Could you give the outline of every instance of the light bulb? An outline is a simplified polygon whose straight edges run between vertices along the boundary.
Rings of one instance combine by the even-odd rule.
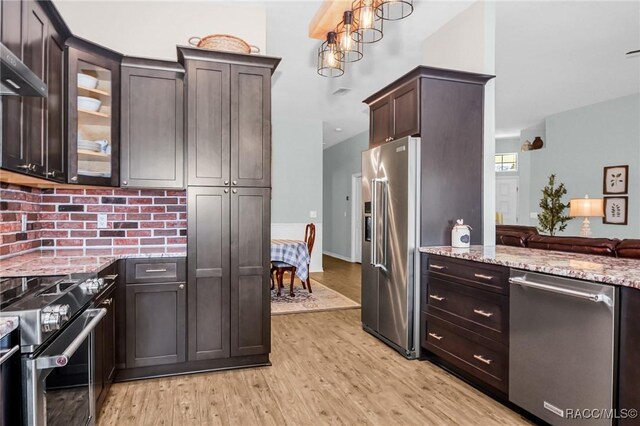
[[[364,29],[369,29],[373,28],[374,24],[374,10],[372,6],[371,6],[369,1],[369,5],[366,5],[362,8],[361,13],[361,27]]]
[[[344,31],[341,36],[340,45],[341,43],[341,49],[344,51],[349,51],[353,50],[353,46],[354,40],[353,42],[352,36],[351,25],[345,25],[345,27]]]

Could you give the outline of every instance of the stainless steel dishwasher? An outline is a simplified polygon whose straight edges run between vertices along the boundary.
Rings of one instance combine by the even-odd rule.
[[[552,425],[611,425],[613,420],[607,418],[614,406],[614,383],[616,362],[617,298],[617,288],[607,285],[558,277],[512,269],[510,276],[510,325],[509,400]],[[598,418],[584,419],[585,415]]]

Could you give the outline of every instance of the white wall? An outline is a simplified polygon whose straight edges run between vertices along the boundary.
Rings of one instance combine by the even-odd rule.
[[[432,66],[495,75],[495,2],[485,1],[477,1],[425,40],[423,44],[423,64]],[[495,179],[494,166],[495,144],[495,80],[491,80],[485,87],[484,122],[484,175],[483,186],[484,204],[483,208],[484,222],[484,245],[495,245]]]
[[[74,34],[97,43],[126,55],[176,61],[176,45],[188,45],[187,41],[192,36],[201,36],[218,33],[235,35],[260,48],[264,54],[266,47],[266,15],[264,3],[241,2],[193,1],[119,1],[89,0],[77,1],[55,0],[55,5]]]
[[[351,197],[352,181],[353,174],[361,172],[361,153],[368,149],[369,137],[368,130],[323,150],[323,206],[324,212],[323,216],[326,227],[324,238],[324,253],[345,259],[351,259],[351,217],[353,206],[353,201]]]
[[[323,170],[322,135],[322,122],[318,120],[291,119],[280,117],[272,117],[272,144],[272,238],[303,239],[306,224],[313,222],[316,226],[316,238],[312,253],[311,272],[322,271],[323,231],[322,227],[323,215],[323,188],[322,176]],[[312,218],[312,212],[317,216]]]

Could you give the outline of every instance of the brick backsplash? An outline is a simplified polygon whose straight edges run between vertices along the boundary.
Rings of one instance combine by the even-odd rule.
[[[84,189],[39,189],[17,186],[3,183],[0,190],[0,212],[2,219],[0,226],[0,258],[39,248],[71,248],[112,249],[113,254],[123,254],[186,251],[186,192],[181,190]],[[97,229],[98,213],[107,213],[107,229]],[[27,214],[27,233],[21,233],[21,214]]]

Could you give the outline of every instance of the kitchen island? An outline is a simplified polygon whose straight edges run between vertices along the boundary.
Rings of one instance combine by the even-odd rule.
[[[464,249],[443,246],[418,248],[421,253],[420,335],[423,358],[442,366],[500,400],[521,408],[552,424],[565,415],[565,411],[589,404],[616,409],[620,413],[640,407],[637,387],[640,382],[640,334],[637,330],[640,319],[640,260],[499,245],[495,246],[474,246]],[[637,418],[621,417],[618,425],[637,425]],[[556,406],[549,405],[548,399],[558,402]],[[534,388],[538,382],[539,395]],[[562,376],[568,371],[570,378]]]

